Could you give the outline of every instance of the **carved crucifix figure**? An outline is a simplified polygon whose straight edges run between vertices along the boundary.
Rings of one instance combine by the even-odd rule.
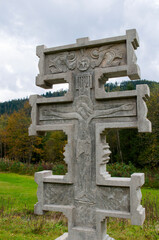
[[[112,216],[113,217],[130,218],[133,224],[141,225],[144,220],[144,210],[140,204],[141,196],[140,188],[144,182],[144,174],[134,174],[129,178],[113,178],[106,170],[106,163],[109,161],[110,149],[105,137],[107,129],[122,128],[137,128],[141,132],[146,132],[151,131],[151,123],[146,119],[147,111],[146,105],[144,100],[150,94],[147,85],[138,85],[136,90],[130,91],[106,93],[104,90],[104,81],[111,77],[128,76],[132,79],[139,78],[139,69],[136,63],[134,50],[138,45],[138,37],[135,30],[128,30],[125,36],[118,37],[89,42],[88,38],[78,39],[76,44],[48,49],[43,46],[37,47],[37,54],[40,58],[39,65],[40,74],[37,77],[36,84],[41,87],[46,88],[51,88],[53,84],[69,82],[69,91],[64,97],[50,98],[46,98],[34,95],[30,97],[30,103],[32,106],[32,123],[29,130],[30,135],[34,135],[43,133],[50,131],[63,130],[67,136],[67,144],[65,148],[65,160],[68,166],[68,172],[65,176],[52,175],[52,171],[43,171],[35,174],[35,180],[38,184],[38,202],[35,206],[35,214],[42,214],[46,211],[59,211],[64,213],[68,219],[68,232],[58,239],[77,240],[100,240],[113,239],[106,234],[106,217]]]

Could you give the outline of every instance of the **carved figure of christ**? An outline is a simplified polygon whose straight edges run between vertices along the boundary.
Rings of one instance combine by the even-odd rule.
[[[46,110],[44,110],[43,115],[49,117],[53,116],[55,120],[56,118],[61,119],[69,119],[67,120],[74,119],[78,119],[79,121],[84,120],[86,120],[86,125],[88,125],[92,119],[95,119],[109,117],[111,116],[111,114],[122,111],[129,111],[133,109],[135,107],[134,104],[129,104],[131,103],[126,104],[122,104],[121,106],[108,109],[104,110],[97,110],[93,111],[93,109],[88,106],[86,102],[80,102],[80,105],[78,105],[77,112],[68,112],[70,113],[58,111],[49,109],[48,111]],[[89,98],[86,100],[90,100]]]

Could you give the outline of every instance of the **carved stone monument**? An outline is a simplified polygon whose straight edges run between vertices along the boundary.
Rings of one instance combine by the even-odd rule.
[[[35,180],[38,185],[38,193],[37,191],[38,202],[35,206],[35,213],[40,215],[47,211],[59,211],[64,213],[68,219],[68,232],[57,239],[62,240],[106,240],[113,239],[106,234],[106,217],[130,218],[133,225],[142,225],[145,217],[145,209],[140,205],[141,197],[141,192],[140,188],[144,182],[144,173],[135,173],[129,178],[123,178],[111,177],[106,170],[106,163],[109,161],[110,149],[105,137],[107,129],[124,128],[137,128],[139,132],[151,132],[151,124],[147,118],[147,111],[145,100],[149,95],[149,89],[147,85],[138,85],[135,91],[105,92],[104,88],[104,84],[109,78],[127,76],[132,80],[140,78],[139,68],[136,62],[135,49],[139,46],[138,37],[136,30],[127,30],[126,35],[94,41],[90,41],[86,38],[77,39],[76,44],[52,48],[47,48],[44,46],[37,46],[37,56],[40,58],[39,63],[39,73],[36,79],[36,85],[49,90],[54,84],[65,83],[69,83],[69,89],[66,95],[62,97],[45,98],[37,95],[30,96],[30,103],[32,107],[32,123],[29,129],[29,134],[32,135],[42,134],[48,131],[62,130],[67,136],[67,144],[65,148],[65,158],[68,168],[68,172],[65,176],[52,175],[52,171],[44,171],[35,173]]]

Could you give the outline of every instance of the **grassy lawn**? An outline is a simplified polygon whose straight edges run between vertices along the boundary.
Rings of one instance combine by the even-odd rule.
[[[20,175],[12,173],[0,173],[0,240],[5,239],[3,240],[8,240],[12,239],[17,240],[21,239],[21,240],[25,239],[29,240],[36,239],[40,240],[41,239],[55,239],[65,231],[67,230],[66,224],[63,219],[61,221],[61,214],[57,214],[52,216],[51,214],[44,216],[34,216],[33,211],[34,205],[37,201],[36,193],[37,189],[37,185],[35,182],[33,177],[29,176]]]
[[[67,230],[67,223],[65,218],[59,213],[50,213],[43,216],[34,216],[33,211],[34,204],[37,202],[36,192],[37,190],[37,185],[35,182],[33,177],[29,176],[20,175],[11,173],[0,173],[0,240],[8,240],[12,239],[17,240],[21,240],[25,239],[29,240],[36,239],[40,240],[44,239],[55,239]],[[159,190],[147,188],[142,188],[143,200],[143,204],[147,209],[147,219],[145,222],[143,227],[139,226],[131,226],[130,221],[126,220],[116,219],[110,218],[108,222],[108,233],[117,240],[144,240],[151,239],[149,240],[158,239],[159,240],[159,220],[158,216],[159,196]]]
[[[20,175],[12,173],[0,173],[0,198],[2,198],[6,201],[11,201],[14,206],[14,210],[16,207],[16,210],[23,210],[25,205],[27,208],[28,209],[33,210],[33,207],[34,205],[37,201],[36,193],[37,189],[37,185],[35,182],[33,177],[32,176],[28,176]]]

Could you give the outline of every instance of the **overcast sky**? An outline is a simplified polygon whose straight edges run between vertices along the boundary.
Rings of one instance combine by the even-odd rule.
[[[88,37],[92,40],[121,35],[125,35],[125,30],[136,28],[138,32],[140,40],[140,47],[137,51],[138,63],[141,70],[141,78],[149,80],[159,81],[159,0],[0,0],[0,7],[1,11],[0,18],[0,102],[20,98],[26,97],[32,94],[43,93],[46,91],[35,86],[35,77],[38,73],[38,58],[35,53],[36,46],[44,44],[48,47],[58,46],[68,44],[75,43],[77,38]]]

